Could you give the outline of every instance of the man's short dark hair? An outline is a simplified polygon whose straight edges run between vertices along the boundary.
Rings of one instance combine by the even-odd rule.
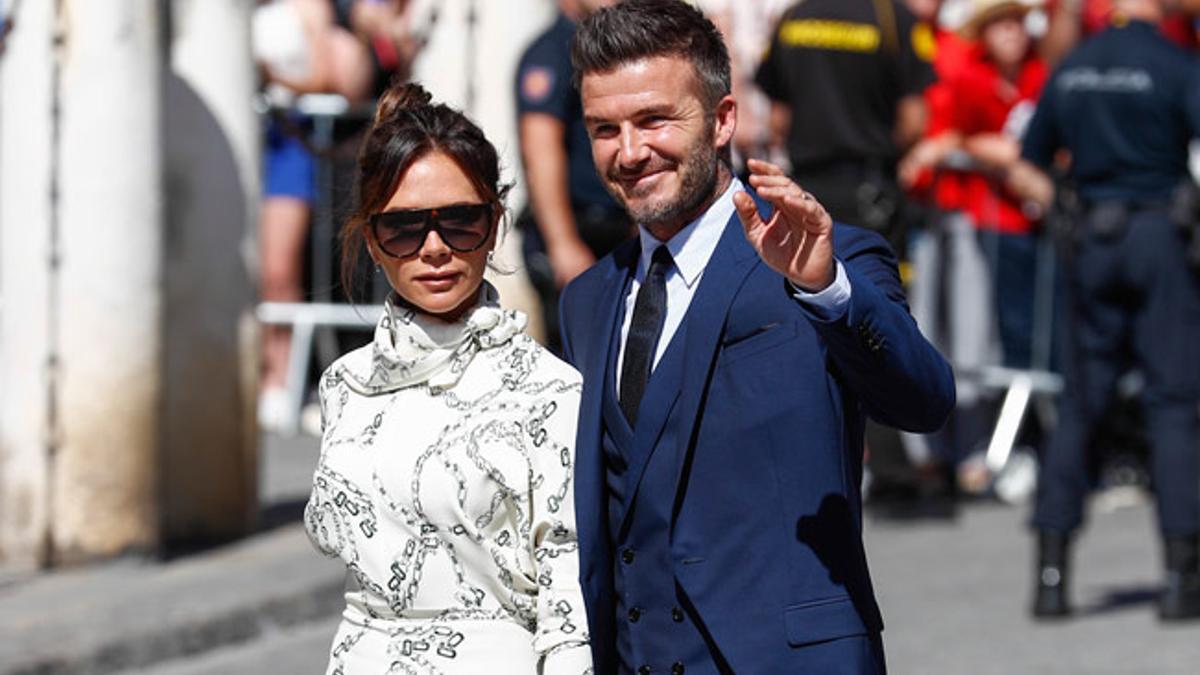
[[[663,56],[681,57],[692,63],[698,79],[703,102],[712,109],[722,97],[731,94],[731,68],[729,54],[721,34],[714,24],[692,5],[682,0],[626,0],[602,9],[584,19],[578,28],[572,44],[571,53],[575,84],[578,89],[585,73],[608,72],[624,65],[648,58]]]

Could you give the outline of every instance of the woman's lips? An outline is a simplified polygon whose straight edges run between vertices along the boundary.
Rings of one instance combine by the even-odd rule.
[[[446,273],[444,274],[439,274],[421,275],[414,278],[417,283],[431,291],[443,291],[448,290],[454,287],[461,275],[458,273]]]

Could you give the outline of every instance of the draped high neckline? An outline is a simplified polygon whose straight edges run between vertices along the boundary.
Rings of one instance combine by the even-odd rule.
[[[433,391],[453,388],[478,352],[502,346],[524,330],[527,320],[523,313],[500,308],[498,291],[486,281],[481,285],[479,301],[456,321],[447,322],[406,305],[393,293],[386,300],[383,314],[376,326],[372,343],[369,372],[353,372],[350,367],[345,370],[349,386],[366,394],[379,394],[426,383]]]

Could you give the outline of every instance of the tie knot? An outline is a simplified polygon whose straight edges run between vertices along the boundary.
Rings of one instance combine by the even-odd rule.
[[[659,245],[652,254],[651,261],[648,271],[648,275],[655,275],[653,274],[665,275],[673,263],[673,259],[666,245]]]

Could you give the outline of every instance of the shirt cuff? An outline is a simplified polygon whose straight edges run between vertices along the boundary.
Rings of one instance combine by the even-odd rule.
[[[851,298],[851,286],[843,265],[840,260],[835,260],[835,279],[831,285],[821,291],[814,293],[807,292],[797,287],[788,279],[787,284],[793,298],[800,302],[821,320],[826,321],[834,321],[844,315]]]

